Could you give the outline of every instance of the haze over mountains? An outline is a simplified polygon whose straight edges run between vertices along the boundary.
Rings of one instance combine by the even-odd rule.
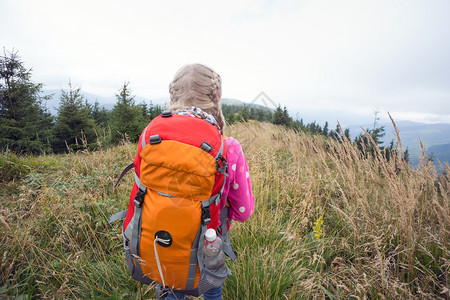
[[[434,163],[437,169],[441,169],[439,162],[450,162],[450,124],[446,123],[429,124],[407,121],[399,121],[395,123],[400,132],[400,136],[403,148],[403,151],[408,149],[413,166],[418,166],[418,157],[422,157],[422,151],[420,147],[420,142],[421,140],[428,157],[431,156],[434,158]],[[388,145],[393,139],[395,144],[397,140],[394,128],[392,123],[383,122],[378,125],[383,126],[386,134],[383,139],[385,145]],[[365,129],[373,129],[373,122],[372,124],[348,126],[352,137],[363,133],[362,127]]]
[[[438,161],[443,162],[445,161],[450,162],[450,123],[429,124],[409,121],[395,121],[400,131],[400,136],[404,150],[408,149],[410,155],[411,163],[416,167],[418,163],[418,157],[421,156],[420,141],[421,140],[428,155],[433,156],[436,167],[439,169],[439,165]],[[359,116],[349,114],[336,116],[329,112],[308,111],[296,112],[291,111],[288,106],[289,112],[294,119],[302,119],[306,123],[315,121],[322,126],[328,121],[328,128],[335,129],[338,120],[344,128],[349,128],[352,139],[363,133],[361,127],[365,129],[373,129],[374,118],[370,119],[363,119]],[[98,101],[100,107],[104,107],[109,110],[113,108],[116,102],[115,96],[106,97],[90,93],[82,92],[83,95],[87,102],[93,104]],[[51,114],[57,115],[57,109],[60,102],[61,90],[45,90],[42,95],[52,95],[51,99],[47,100],[45,103]],[[263,109],[276,109],[276,104],[272,102],[262,102],[248,103],[235,99],[223,98],[222,103],[230,105],[255,105]],[[386,134],[383,139],[386,146],[393,140],[396,142],[395,132],[392,123],[387,121],[384,116],[377,126],[384,126]],[[135,103],[138,104],[143,102],[157,104],[163,106],[170,100],[167,98],[150,99],[139,96],[135,96]]]

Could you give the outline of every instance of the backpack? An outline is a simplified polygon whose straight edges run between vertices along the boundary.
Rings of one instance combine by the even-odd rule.
[[[109,222],[125,217],[123,225],[123,238],[126,261],[133,279],[146,284],[155,284],[163,291],[171,290],[195,296],[199,296],[211,288],[220,286],[231,272],[228,268],[214,272],[205,268],[202,262],[202,247],[206,230],[213,227],[223,238],[223,250],[234,262],[236,255],[229,244],[227,221],[227,207],[220,212],[220,202],[227,175],[226,144],[216,124],[209,119],[203,119],[185,115],[173,114],[169,111],[164,111],[161,115],[152,120],[140,136],[137,153],[132,164],[127,166],[117,180],[115,187],[125,173],[134,168],[135,182],[131,192],[128,209],[112,216]],[[222,225],[218,229],[219,219]]]

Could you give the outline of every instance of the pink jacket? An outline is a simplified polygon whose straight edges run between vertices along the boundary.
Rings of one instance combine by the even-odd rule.
[[[224,189],[222,199],[226,199],[229,204],[229,212],[228,219],[242,222],[248,219],[252,214],[254,210],[254,196],[252,192],[251,185],[247,163],[241,147],[238,141],[231,137],[227,137],[225,141],[227,148],[228,175]],[[225,201],[222,201],[221,208],[225,207]]]

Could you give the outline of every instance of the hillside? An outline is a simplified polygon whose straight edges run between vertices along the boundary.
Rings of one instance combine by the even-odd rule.
[[[248,163],[256,202],[253,216],[245,223],[234,222],[231,234],[232,244],[239,255],[236,263],[227,262],[233,273],[224,284],[224,299],[448,299],[450,282],[448,267],[450,263],[450,183],[448,177],[438,176],[433,165],[425,160],[416,170],[399,159],[384,160],[382,156],[366,159],[348,143],[340,143],[330,138],[293,131],[267,123],[249,122],[228,126],[226,135],[233,136],[240,141]],[[35,298],[75,298],[146,299],[154,297],[153,290],[130,279],[123,255],[120,224],[107,225],[108,217],[126,207],[134,176],[127,174],[115,190],[111,187],[120,172],[134,157],[137,145],[126,143],[117,147],[91,152],[86,150],[70,154],[38,156],[17,156],[9,152],[0,155],[0,244],[0,298],[24,295]]]

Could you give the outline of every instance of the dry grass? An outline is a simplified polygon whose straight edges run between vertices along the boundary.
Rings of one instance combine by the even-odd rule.
[[[416,171],[397,157],[387,162],[380,153],[366,160],[349,142],[339,142],[319,136],[311,136],[267,124],[253,122],[230,126],[227,133],[240,141],[248,161],[256,203],[254,215],[246,223],[233,223],[232,242],[239,254],[237,262],[230,265],[234,274],[225,282],[224,299],[438,299],[449,299],[449,244],[450,234],[448,176],[438,176],[432,164],[424,159]],[[129,190],[133,179],[129,174],[115,191],[112,185],[121,168],[133,159],[137,146],[126,144],[112,149],[66,155],[35,157],[13,157],[7,153],[1,155],[0,172],[14,172],[13,178],[2,182],[0,210],[0,296],[30,295],[41,298],[149,298],[154,294],[130,279],[123,257],[119,224],[107,225],[107,217],[126,207]]]
[[[230,299],[252,298],[251,294],[266,299],[287,298],[291,299],[338,298],[445,299],[449,297],[449,252],[450,226],[449,177],[438,176],[431,162],[423,160],[416,171],[398,157],[387,161],[379,151],[375,157],[365,159],[348,140],[341,143],[319,136],[310,136],[268,124],[250,123],[245,126],[239,125],[230,128],[228,134],[236,137],[240,141],[247,155],[257,207],[254,216],[248,223],[236,224],[233,234],[234,242],[244,254],[237,264],[234,279],[227,282],[226,292]],[[314,226],[324,231],[318,239],[315,235]],[[322,217],[323,225],[316,221]],[[450,170],[447,164],[447,175]]]

